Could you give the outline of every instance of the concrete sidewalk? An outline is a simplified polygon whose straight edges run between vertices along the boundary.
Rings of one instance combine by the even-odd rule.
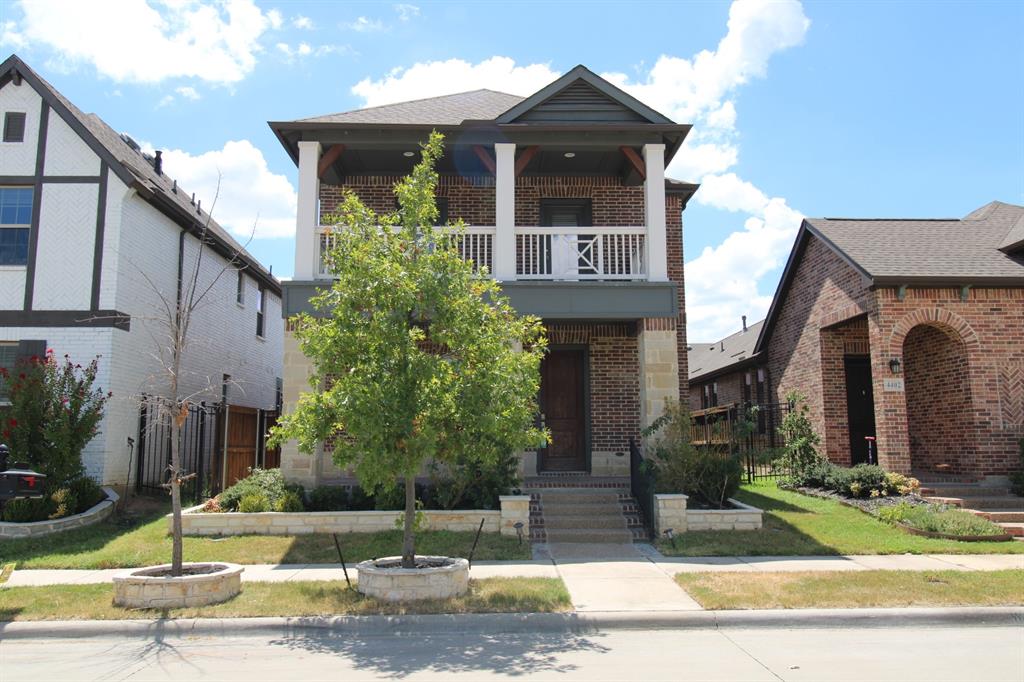
[[[952,570],[975,571],[1024,569],[1024,555],[904,555],[720,557],[665,557],[648,545],[586,545],[551,547],[551,559],[506,562],[490,561],[473,562],[471,578],[506,577],[559,577],[565,580],[578,605],[587,610],[617,611],[608,588],[616,581],[633,587],[628,603],[636,605],[630,610],[647,610],[648,595],[664,604],[666,594],[674,594],[666,585],[676,586],[670,578],[680,572],[738,571],[743,572],[808,571],[919,570]],[[341,564],[246,564],[242,579],[248,582],[273,582],[343,580]],[[1,587],[36,586],[63,584],[90,584],[110,582],[114,576],[132,569],[84,570],[55,570],[15,570]],[[685,600],[679,600],[676,606],[682,610],[689,597],[675,587]],[[357,572],[353,566],[348,567],[350,579],[357,580]]]

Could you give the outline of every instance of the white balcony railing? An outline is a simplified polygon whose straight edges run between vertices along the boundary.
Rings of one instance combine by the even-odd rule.
[[[595,279],[600,280],[618,279],[625,280],[646,279],[644,248],[645,248],[645,227],[516,227],[516,265],[517,279],[573,280]]]
[[[516,279],[549,280],[641,280],[648,279],[645,264],[645,227],[515,227],[515,254]],[[493,272],[494,266],[495,227],[470,225],[458,239],[457,248],[464,259],[473,261],[477,267],[485,266]],[[322,277],[329,276],[323,254],[335,244],[331,231],[322,229],[319,235],[318,274]]]

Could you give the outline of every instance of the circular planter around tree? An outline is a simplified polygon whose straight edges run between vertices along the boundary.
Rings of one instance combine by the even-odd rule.
[[[401,567],[401,557],[389,557],[361,562],[357,565],[358,575],[357,588],[362,594],[391,602],[411,601],[430,599],[445,599],[463,595],[468,591],[469,579],[469,565],[467,559],[433,556],[416,556],[417,568],[407,569]]]
[[[217,562],[213,563],[184,563],[181,576],[171,576],[171,564],[138,569],[126,574],[114,577],[114,603],[118,606],[133,608],[175,608],[192,607],[223,602],[237,595],[240,591],[242,566],[234,564]]]

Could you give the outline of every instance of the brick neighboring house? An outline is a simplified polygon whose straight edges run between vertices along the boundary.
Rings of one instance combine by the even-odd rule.
[[[522,454],[522,473],[569,471],[622,475],[629,472],[628,440],[662,412],[666,398],[687,400],[682,238],[682,211],[698,186],[666,179],[663,170],[679,149],[691,126],[676,124],[580,65],[528,98],[481,90],[270,125],[299,168],[295,280],[283,282],[285,317],[308,308],[309,297],[326,281],[319,254],[325,243],[319,216],[333,212],[344,189],[352,190],[375,211],[394,210],[393,184],[414,167],[418,146],[434,128],[446,135],[446,153],[439,163],[438,199],[442,220],[461,218],[469,225],[464,255],[488,266],[517,310],[544,318],[552,350],[542,366],[541,410],[554,439],[548,448]],[[322,451],[312,458],[299,454],[293,442],[282,449],[282,471],[308,487],[344,477]],[[306,383],[309,363],[286,330],[284,398],[286,411],[294,406]]]
[[[888,469],[922,475],[949,474],[975,478],[1000,477],[1019,467],[1016,442],[1024,435],[1024,207],[994,201],[959,220],[884,220],[808,219],[803,222],[754,352],[766,361],[770,382],[778,401],[794,388],[807,395],[811,418],[823,439],[823,450],[832,461],[845,464],[867,461],[866,436],[877,436],[878,462]]]
[[[691,343],[687,350],[689,377],[689,409],[694,414],[704,410],[740,404],[761,404],[769,400],[769,389],[766,372],[761,357],[753,352],[764,321],[760,321],[748,326],[743,316],[743,329],[713,343]]]
[[[167,332],[157,317],[164,300],[175,301],[194,264],[201,231],[209,218],[162,167],[160,155],[144,155],[130,137],[120,135],[94,114],[83,113],[15,55],[0,63],[0,117],[4,121],[0,150],[0,365],[11,368],[19,357],[43,354],[48,347],[83,364],[100,355],[97,386],[113,392],[98,434],[85,448],[83,458],[88,474],[100,482],[125,485],[129,458],[128,438],[140,438],[140,396],[162,391],[154,340]],[[274,409],[281,375],[283,327],[280,322],[280,283],[215,222],[210,223],[199,281],[210,283],[228,266],[193,317],[190,350],[184,362],[180,390],[197,402],[226,400],[240,407]],[[157,474],[165,468],[157,461]]]

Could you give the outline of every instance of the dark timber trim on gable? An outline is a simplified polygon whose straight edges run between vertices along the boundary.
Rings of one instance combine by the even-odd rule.
[[[105,161],[101,161],[100,178],[98,187],[97,212],[95,231],[90,306],[91,310],[98,310],[100,303],[100,293],[103,257],[107,192],[107,180],[109,168]]]
[[[0,312],[0,327],[78,327],[113,328],[125,331],[130,331],[130,314],[114,310],[96,310],[92,311],[78,310],[51,310],[29,311],[5,310]]]
[[[46,98],[42,97],[37,140],[35,174],[33,188],[33,201],[29,237],[28,254],[25,279],[23,309],[27,311],[32,309],[34,292],[34,285],[40,224],[41,201],[42,195],[42,178],[44,173],[45,155],[50,106]]]
[[[139,196],[176,223],[197,236],[203,232],[203,224],[186,210],[147,186],[92,133],[64,103],[52,87],[46,83],[16,55],[12,55],[0,64],[0,90],[11,82],[17,87],[26,81],[42,99],[47,118],[41,117],[36,173],[30,181],[35,185],[33,213],[33,227],[30,233],[30,267],[27,271],[25,309],[31,309],[35,251],[37,243],[39,200],[43,183],[78,182],[99,182],[100,178],[91,176],[43,176],[43,161],[49,109],[54,110],[107,167],[108,173],[112,172],[128,187],[137,190]],[[215,252],[234,262],[243,264],[253,278],[265,284],[268,289],[281,296],[281,284],[250,256],[246,256],[222,237],[210,231],[206,231],[207,242]]]

